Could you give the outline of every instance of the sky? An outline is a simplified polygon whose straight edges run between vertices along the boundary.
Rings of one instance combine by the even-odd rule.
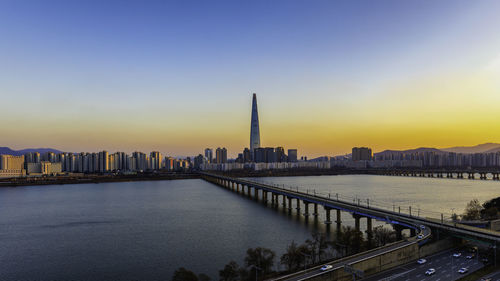
[[[226,147],[232,158],[249,145],[252,93],[257,93],[262,146],[297,148],[300,156],[338,155],[350,152],[352,146],[368,146],[374,150],[473,145],[488,142],[500,142],[500,1],[439,0],[384,0],[322,1],[318,0],[228,1],[184,1],[0,0],[0,145],[17,149],[37,147],[49,147],[72,152],[105,150],[130,152],[158,150],[167,155],[196,155],[208,147]]]

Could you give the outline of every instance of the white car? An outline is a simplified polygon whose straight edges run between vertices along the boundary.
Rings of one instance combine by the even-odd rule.
[[[420,225],[421,230],[422,229],[425,229],[425,226],[424,225]]]
[[[428,261],[425,259],[420,259],[416,261],[418,262],[416,263],[420,264],[424,264]]]
[[[331,265],[326,265],[322,266],[320,270],[323,271],[325,271],[333,268],[333,266]]]
[[[419,239],[423,239],[424,238],[423,234],[420,234],[416,237]]]
[[[461,257],[462,254],[460,253],[454,253],[453,256],[454,257],[459,258],[457,257]]]
[[[437,271],[433,268],[428,269],[425,273],[425,275],[432,275]]]
[[[464,274],[469,270],[466,268],[461,268],[457,271],[459,272],[457,273]]]

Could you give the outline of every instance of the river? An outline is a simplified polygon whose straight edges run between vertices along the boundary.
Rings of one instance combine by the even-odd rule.
[[[262,247],[272,248],[277,254],[277,262],[291,240],[301,243],[315,231],[325,231],[322,219],[324,212],[320,211],[319,223],[314,223],[280,208],[275,209],[202,180],[187,180],[108,183],[0,188],[0,280],[169,280],[177,267],[185,267],[197,273],[204,273],[216,280],[220,269],[232,259],[242,265],[247,248]],[[435,214],[451,212],[450,208],[455,208],[455,212],[461,213],[469,200],[476,198],[483,201],[500,195],[500,182],[491,181],[414,178],[363,175],[357,176],[338,176],[255,178],[260,181],[271,182],[293,188],[299,187],[305,191],[336,195],[347,200],[369,198],[374,205],[381,204],[400,206],[414,205],[413,210]],[[342,214],[343,224],[353,225],[353,218],[348,214]]]

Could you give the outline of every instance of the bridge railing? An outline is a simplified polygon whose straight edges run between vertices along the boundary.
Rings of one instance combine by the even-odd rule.
[[[257,179],[258,180],[252,179],[260,183],[288,191],[292,191],[320,197],[327,199],[333,200],[369,208],[376,208],[391,212],[410,216],[416,218],[423,218],[421,219],[431,218],[435,220],[439,220],[440,223],[453,225],[452,214],[426,210],[422,209],[418,206],[406,205],[398,204],[394,202],[377,199],[376,200],[369,198],[364,198],[357,196],[351,196],[343,194],[330,192],[318,191],[315,189],[309,189],[283,184],[278,184]]]

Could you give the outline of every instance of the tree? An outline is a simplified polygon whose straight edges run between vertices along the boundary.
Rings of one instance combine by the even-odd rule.
[[[487,220],[493,220],[498,218],[498,211],[497,207],[492,206],[486,209],[483,209],[481,212],[481,218]]]
[[[344,246],[346,250],[346,254],[351,254],[359,252],[362,248],[363,240],[363,236],[362,232],[353,228],[349,226],[343,226],[341,231],[340,236],[339,242]]]
[[[224,281],[234,281],[239,280],[239,266],[235,261],[231,261],[226,265],[225,265],[224,269],[219,271],[219,280]]]
[[[195,273],[182,267],[180,267],[175,271],[173,276],[172,281],[199,281],[198,278]]]
[[[251,270],[255,273],[256,268],[260,269],[259,271],[264,275],[271,272],[274,262],[275,254],[272,250],[265,248],[258,247],[254,249],[250,248],[247,251],[247,255],[245,259],[246,266],[252,268]]]
[[[290,245],[288,245],[286,252],[282,255],[280,260],[282,264],[286,266],[287,270],[293,271],[298,269],[299,268],[301,264],[303,259],[301,253],[299,252],[299,248],[295,241],[292,241]]]
[[[381,226],[374,227],[372,231],[373,239],[375,243],[375,246],[378,247],[385,245],[388,243],[395,242],[396,238],[395,231],[392,231],[386,228],[381,225]]]
[[[500,209],[500,197],[499,197],[486,201],[483,205],[483,209],[481,212],[481,218],[490,220],[494,219],[498,219],[498,213]]]
[[[477,220],[481,219],[481,212],[483,209],[478,199],[472,199],[467,205],[464,213],[461,217],[465,220]]]
[[[211,281],[211,278],[205,274],[202,273],[198,275],[198,280],[201,281]]]

